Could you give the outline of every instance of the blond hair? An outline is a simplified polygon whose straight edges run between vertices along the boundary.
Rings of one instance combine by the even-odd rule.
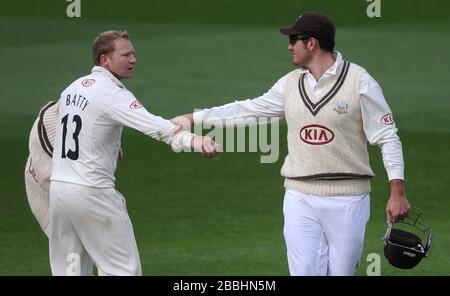
[[[100,65],[100,57],[101,55],[110,53],[114,51],[114,45],[115,47],[114,41],[120,39],[124,39],[129,40],[129,36],[127,31],[117,31],[113,30],[111,31],[106,31],[99,34],[96,38],[93,45],[93,59],[94,65]]]

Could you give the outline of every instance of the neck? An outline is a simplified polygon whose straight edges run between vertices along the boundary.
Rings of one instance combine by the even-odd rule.
[[[109,67],[102,65],[100,65],[100,66],[108,71],[120,81],[124,78],[122,77],[121,77],[116,73],[109,68]]]
[[[307,66],[314,78],[315,78],[317,82],[322,76],[336,61],[336,55],[333,53],[325,51],[319,50],[313,56],[310,62]]]

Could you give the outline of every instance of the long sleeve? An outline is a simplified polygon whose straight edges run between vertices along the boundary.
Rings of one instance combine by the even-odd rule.
[[[365,71],[360,79],[360,96],[364,131],[370,144],[379,146],[382,152],[383,161],[389,180],[396,179],[404,179],[404,164],[401,141],[397,134],[397,129],[393,117],[392,112],[385,99],[379,84]]]
[[[194,123],[202,123],[206,125],[218,125],[223,126],[244,125],[253,123],[257,117],[284,117],[284,106],[282,96],[284,90],[287,77],[285,76],[277,81],[268,91],[261,96],[251,99],[236,101],[222,106],[205,109],[193,113]]]
[[[167,120],[159,116],[156,116],[146,110],[139,102],[129,91],[124,90],[119,92],[112,98],[109,115],[112,119],[119,123],[137,130],[156,140],[164,142],[171,145],[174,149],[178,150],[184,148],[189,148],[193,135],[187,131],[179,131],[179,127]]]

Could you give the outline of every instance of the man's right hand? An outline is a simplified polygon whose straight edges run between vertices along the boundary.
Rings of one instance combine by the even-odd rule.
[[[197,151],[201,152],[203,156],[207,158],[211,158],[215,156],[217,153],[219,149],[220,145],[214,141],[215,140],[211,138],[206,136],[194,136],[191,141],[191,147],[196,151]]]
[[[181,127],[182,130],[190,130],[192,125],[193,125],[193,117],[192,113],[188,114],[187,114],[175,117],[170,120],[172,123],[180,127]]]
[[[403,180],[394,179],[390,181],[391,187],[391,194],[386,207],[387,223],[392,222],[396,222],[407,217],[410,210],[411,206],[405,194],[404,184]]]

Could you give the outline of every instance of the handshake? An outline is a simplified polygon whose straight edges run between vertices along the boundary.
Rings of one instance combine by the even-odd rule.
[[[202,156],[206,158],[213,158],[217,153],[220,147],[220,145],[213,140],[215,139],[206,136],[202,136],[194,135],[191,141],[191,147],[196,151],[201,152]],[[193,123],[193,118],[192,114],[187,114],[175,117],[170,120],[173,124],[177,125],[181,130],[190,130]]]

